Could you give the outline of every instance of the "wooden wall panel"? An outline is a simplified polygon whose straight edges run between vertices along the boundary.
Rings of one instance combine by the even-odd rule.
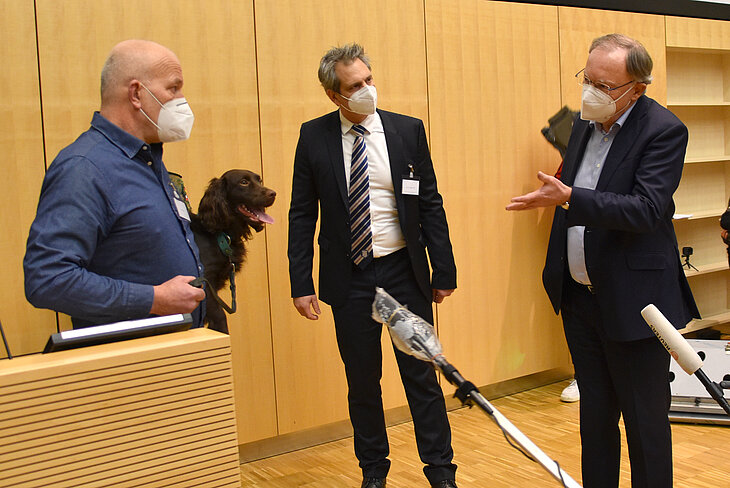
[[[664,16],[566,7],[559,7],[561,77],[563,102],[575,110],[579,110],[582,89],[573,76],[584,67],[592,40],[602,35],[616,32],[627,35],[640,41],[651,55],[654,65],[653,69],[654,79],[647,89],[647,95],[662,104],[666,105],[667,92],[666,83],[666,60]]]
[[[249,2],[230,2],[223,0],[200,2],[178,2],[170,0],[151,3],[142,1],[118,2],[112,0],[63,2],[40,0],[38,4],[38,32],[47,147],[50,162],[59,150],[88,128],[92,113],[99,105],[99,77],[103,63],[112,47],[121,40],[132,38],[150,39],[171,48],[181,60],[185,81],[184,92],[196,116],[196,121],[189,141],[165,145],[165,162],[169,170],[182,174],[194,209],[209,180],[232,168],[245,168],[261,172],[253,17],[253,4]],[[267,274],[266,231],[252,240],[247,263],[238,278],[239,311],[229,319],[238,406],[240,441],[245,442],[275,435],[276,430]],[[276,205],[285,206],[281,198]]]
[[[712,20],[706,19],[694,19],[669,16],[665,18],[666,22],[666,46],[699,49],[717,49],[730,50],[730,23],[725,21]]]
[[[327,99],[317,79],[319,60],[329,47],[355,41],[364,45],[371,58],[380,107],[423,118],[427,117],[427,104],[423,2],[418,0],[395,2],[380,0],[369,2],[366,9],[361,2],[349,1],[283,0],[275,2],[263,0],[255,3],[260,90],[263,163],[271,185],[278,189],[280,202],[272,213],[279,222],[286,222],[291,190],[293,159],[301,123],[334,110],[335,106]],[[286,225],[270,226],[268,246],[271,263],[270,275],[273,336],[280,434],[349,418],[346,406],[344,373],[335,342],[334,327],[329,307],[323,303],[323,314],[316,323],[299,316],[291,302],[286,253]],[[392,354],[387,352],[383,386],[386,408],[405,404],[402,388],[396,374]]]
[[[503,2],[426,0],[430,123],[432,153],[447,211],[458,269],[458,290],[438,308],[439,331],[447,357],[475,384],[485,385],[553,368],[566,367],[566,348],[559,321],[550,307],[540,280],[552,215],[552,209],[511,214],[504,209],[511,197],[538,187],[537,170],[553,173],[559,165],[559,153],[548,144],[539,131],[561,106],[556,8]]]
[[[32,2],[19,2],[15,0],[0,0],[0,57],[6,67],[0,74],[0,90],[3,94],[3,102],[0,108],[0,152],[3,156],[3,177],[0,181],[0,192],[6,202],[0,215],[0,227],[5,230],[0,237],[0,254],[2,261],[0,268],[0,280],[3,284],[3,292],[0,296],[0,318],[7,337],[12,355],[28,354],[42,349],[50,333],[56,332],[55,314],[49,311],[35,309],[25,299],[22,263],[29,227],[35,215],[39,190],[44,172],[44,162],[37,60],[35,44],[35,17]],[[0,358],[7,357],[5,349],[0,343]]]

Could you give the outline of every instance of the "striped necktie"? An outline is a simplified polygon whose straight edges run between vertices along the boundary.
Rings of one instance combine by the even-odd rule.
[[[363,135],[367,132],[362,125],[353,125],[352,130],[355,135],[350,172],[349,199],[350,222],[351,228],[351,254],[353,262],[363,269],[372,259],[372,239],[369,200],[369,177],[366,146]]]

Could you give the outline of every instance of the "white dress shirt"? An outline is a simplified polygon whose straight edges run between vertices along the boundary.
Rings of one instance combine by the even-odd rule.
[[[402,248],[406,245],[399,221],[385,135],[380,116],[376,112],[360,123],[368,132],[364,135],[367,154],[369,177],[369,191],[371,226],[373,241],[373,254],[375,258],[385,256]],[[351,131],[353,123],[345,118],[340,110],[343,154],[345,169],[346,184],[349,191],[350,172],[352,152],[355,136]]]

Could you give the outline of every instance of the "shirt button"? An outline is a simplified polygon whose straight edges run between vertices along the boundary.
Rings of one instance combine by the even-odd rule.
[[[603,138],[604,142],[608,142],[608,138],[606,137]]]
[[[187,243],[190,244],[190,240],[188,239],[186,239]]]
[[[147,164],[148,166],[152,166],[153,162],[152,164],[152,161],[148,161]]]
[[[148,150],[148,146],[145,145],[141,148],[144,150]]]

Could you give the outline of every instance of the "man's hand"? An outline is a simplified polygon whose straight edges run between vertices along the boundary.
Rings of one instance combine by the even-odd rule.
[[[154,291],[153,303],[150,312],[156,315],[166,315],[184,313],[191,313],[205,297],[205,290],[194,287],[188,284],[196,278],[193,276],[187,276],[179,275],[159,285],[153,287]]]
[[[454,291],[454,289],[447,290],[433,289],[433,302],[437,303],[438,304],[442,303],[446,297],[451,295]]]
[[[318,301],[316,295],[310,295],[293,298],[293,303],[299,314],[310,320],[317,320],[319,315],[321,313]]]
[[[572,193],[572,189],[564,184],[558,179],[539,171],[538,178],[543,184],[539,189],[524,195],[512,198],[511,204],[506,207],[506,210],[526,210],[541,207],[557,206],[569,201]]]

